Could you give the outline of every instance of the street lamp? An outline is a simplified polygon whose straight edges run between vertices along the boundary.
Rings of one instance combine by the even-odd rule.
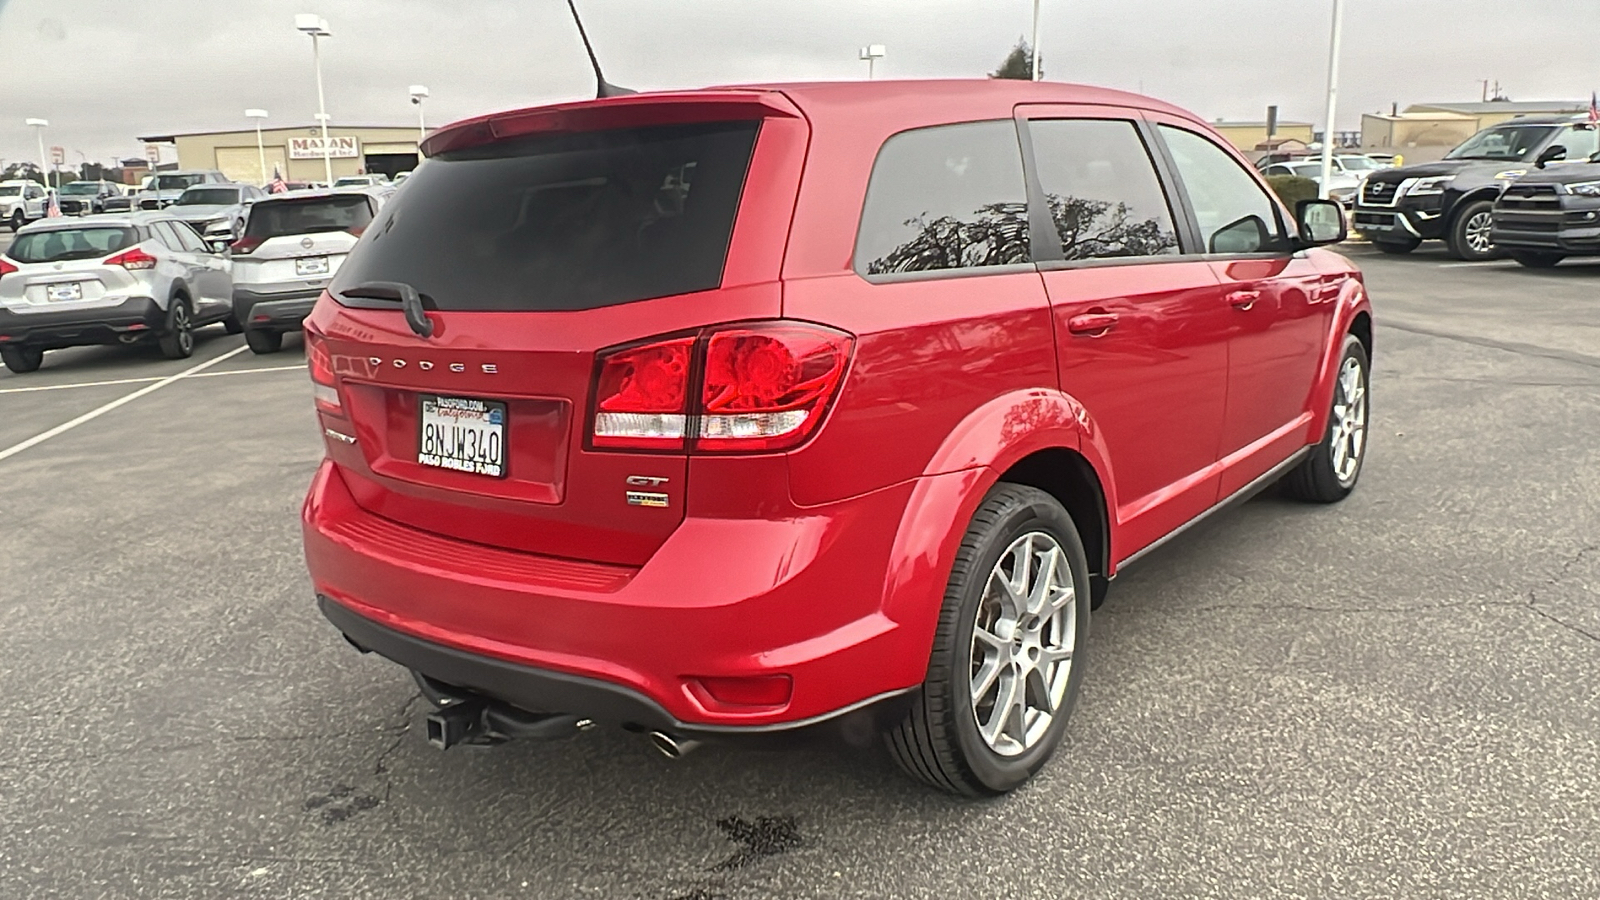
[[[419,124],[419,157],[421,148],[421,143],[426,137],[427,132],[423,107],[423,103],[431,94],[425,85],[412,84],[409,88],[410,101],[418,108]]]
[[[42,137],[43,129],[49,125],[48,120],[40,118],[29,118],[24,121],[27,126],[35,129],[38,143],[38,147],[41,165],[40,172],[47,188],[49,186],[48,165]]]
[[[882,58],[886,55],[886,47],[882,44],[872,44],[864,47],[860,50],[859,59],[869,62],[869,81],[875,76],[875,61]]]
[[[328,117],[326,111],[322,72],[320,64],[320,38],[332,36],[327,21],[315,14],[297,14],[295,18],[296,29],[312,37],[313,51],[319,107],[317,118],[320,122],[325,169],[326,183],[331,186],[334,180],[331,171],[331,149],[327,125]]]
[[[1325,128],[1321,158],[1321,174],[1318,197],[1325,199],[1329,198],[1329,193],[1333,162],[1334,122],[1337,104],[1337,88],[1343,17],[1343,0],[1333,0],[1333,19],[1328,74]]]
[[[1040,29],[1040,0],[1034,0],[1033,7],[1031,57],[1031,80],[1036,81],[1040,80],[1041,72],[1041,65],[1039,45]]]
[[[265,176],[265,160],[261,121],[269,116],[265,109],[250,108],[244,111],[245,116],[254,120],[257,143],[260,172],[260,181],[263,185],[267,183]]]

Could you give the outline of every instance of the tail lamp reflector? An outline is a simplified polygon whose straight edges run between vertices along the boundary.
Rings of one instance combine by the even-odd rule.
[[[313,385],[313,395],[316,406],[323,411],[337,415],[342,415],[342,405],[340,399],[330,353],[324,336],[308,327],[304,332],[308,369]]]

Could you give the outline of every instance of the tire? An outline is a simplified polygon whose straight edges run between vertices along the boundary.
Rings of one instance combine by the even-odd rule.
[[[26,219],[22,210],[18,209],[11,216],[8,224],[13,234],[26,224]]]
[[[907,773],[943,791],[966,796],[999,795],[1021,785],[1039,771],[1061,743],[1082,676],[1091,590],[1085,553],[1070,515],[1051,495],[1033,487],[1001,482],[993,488],[975,513],[960,546],[941,608],[925,681],[912,696],[905,718],[884,732],[890,753]],[[1061,604],[1052,611],[1046,599],[1015,606],[1002,584],[1017,575],[1016,565],[1026,562],[1024,593],[1031,595],[1045,576],[1045,586],[1071,578],[1070,588],[1055,595]],[[1021,659],[1021,714],[997,718],[994,709],[1018,682]],[[975,678],[987,679],[974,700]],[[980,620],[988,640],[978,640]],[[1050,662],[1051,648],[1063,656]],[[1034,668],[1049,661],[1053,669]],[[1053,703],[1048,720],[1041,718]]]
[[[1310,455],[1284,477],[1283,484],[1289,496],[1306,502],[1331,503],[1341,501],[1350,494],[1359,478],[1368,444],[1369,378],[1369,360],[1364,347],[1354,335],[1345,335],[1329,419],[1323,440],[1313,447]],[[1356,393],[1355,403],[1349,403],[1350,392]],[[1348,374],[1353,370],[1356,376],[1352,385]],[[1353,411],[1341,413],[1341,409]]]
[[[1565,254],[1557,252],[1539,251],[1510,251],[1509,255],[1519,264],[1525,267],[1539,269],[1554,267],[1566,258]]]
[[[159,346],[164,356],[169,359],[186,359],[192,356],[195,346],[193,318],[186,297],[179,295],[174,297],[169,305],[167,320],[164,332],[159,338]]]
[[[24,374],[36,371],[41,366],[44,353],[43,348],[8,346],[0,348],[0,359],[11,372],[18,374]]]
[[[242,333],[245,330],[243,325],[235,314],[230,314],[222,323],[227,334],[233,335]]]
[[[256,329],[245,331],[246,343],[252,352],[259,355],[269,354],[277,352],[282,348],[283,334],[279,332]]]
[[[1499,254],[1489,237],[1492,224],[1492,201],[1480,200],[1467,204],[1459,210],[1452,221],[1447,238],[1448,251],[1455,258],[1468,261],[1479,261],[1495,259]]]
[[[1402,255],[1411,253],[1421,245],[1421,239],[1412,239],[1404,242],[1372,241],[1373,245],[1382,253],[1394,255]]]

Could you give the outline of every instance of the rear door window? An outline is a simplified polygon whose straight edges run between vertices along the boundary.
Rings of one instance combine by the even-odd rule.
[[[103,258],[127,248],[138,242],[135,229],[124,227],[93,227],[77,229],[61,229],[24,234],[15,238],[7,252],[12,259],[24,263],[40,263]]]
[[[334,293],[364,282],[383,281],[408,283],[440,310],[580,310],[718,288],[759,123],[746,121],[541,135],[443,154],[430,159],[385,206],[332,284]]]
[[[153,222],[150,227],[160,242],[170,250],[180,252],[186,252],[186,247],[179,233],[170,221]]]
[[[1166,143],[1195,214],[1205,252],[1217,254],[1249,254],[1287,251],[1287,243],[1282,234],[1275,204],[1249,172],[1230,155],[1208,139],[1189,131],[1161,124],[1159,128]]]
[[[373,216],[369,199],[364,193],[299,199],[277,199],[258,202],[251,208],[244,236],[265,239],[282,236],[338,231],[359,232],[370,224]]]
[[[1029,223],[1020,146],[1013,119],[947,125],[906,131],[888,138],[877,156],[867,191],[854,255],[857,272],[867,275],[977,268],[1030,262]]]
[[[1071,260],[1169,255],[1179,252],[1174,220],[1151,157],[1133,122],[1124,120],[1031,120],[1029,129],[1038,175],[1061,246],[1062,259]]]

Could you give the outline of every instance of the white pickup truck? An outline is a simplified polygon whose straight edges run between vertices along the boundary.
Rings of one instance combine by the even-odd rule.
[[[0,183],[0,222],[7,226],[14,232],[28,222],[43,218],[46,214],[47,194],[44,187],[37,182],[29,180],[7,180]]]

